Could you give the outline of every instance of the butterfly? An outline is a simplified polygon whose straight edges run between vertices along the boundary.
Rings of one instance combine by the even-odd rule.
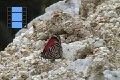
[[[53,62],[55,61],[55,59],[59,59],[62,58],[62,49],[60,36],[56,34],[54,34],[49,40],[44,49],[42,53],[41,51],[41,57],[45,58],[46,59],[50,59],[52,63]]]

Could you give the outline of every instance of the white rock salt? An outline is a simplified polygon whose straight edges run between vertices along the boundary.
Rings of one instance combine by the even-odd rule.
[[[39,40],[40,41],[35,42],[36,49],[43,49],[44,45],[43,41]]]
[[[101,40],[96,41],[94,44],[95,47],[99,47],[103,46],[103,40],[99,39]]]
[[[119,18],[118,16],[117,21],[120,22],[120,17]]]
[[[60,68],[52,72],[52,76],[56,75],[60,75],[66,72],[66,69],[64,67],[60,67]]]
[[[25,37],[22,38],[22,43],[26,44],[29,43],[30,40]]]
[[[105,79],[106,80],[120,80],[120,71],[119,70],[113,71],[106,70],[103,72]]]
[[[77,51],[80,50],[84,49],[86,45],[83,45],[82,42],[78,41],[75,42],[67,44],[63,43],[62,42],[63,52],[63,57],[66,59],[70,60],[74,60],[76,55],[77,55]]]
[[[22,42],[20,42],[22,37],[23,36],[17,36],[19,37],[15,37],[13,40],[13,43],[17,44]]]
[[[92,58],[90,56],[89,58],[81,59],[79,59],[71,63],[67,68],[68,69],[72,69],[76,71],[76,73],[83,72],[85,74],[87,70],[89,65],[91,64],[92,60]]]
[[[120,27],[120,22],[116,22],[115,26]]]
[[[111,18],[110,21],[111,23],[115,23],[117,20],[117,18]]]
[[[95,38],[89,38],[87,39],[90,44],[93,44],[95,42]]]
[[[105,17],[110,17],[108,18],[113,17],[118,17],[117,13],[114,11],[109,11],[109,12],[104,14]]]
[[[48,76],[47,77],[47,72],[44,72],[40,74],[43,78],[47,78]]]

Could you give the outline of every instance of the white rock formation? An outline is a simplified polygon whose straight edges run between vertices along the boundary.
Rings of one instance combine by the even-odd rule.
[[[120,71],[115,70],[117,71],[114,70],[114,71],[105,70],[103,73],[105,78],[105,80],[120,80]]]
[[[78,0],[68,0],[64,1],[61,1],[52,5],[46,9],[46,13],[43,15],[38,17],[31,21],[28,25],[29,28],[27,30],[23,30],[23,29],[16,34],[17,37],[14,38],[12,43],[9,44],[5,49],[5,50],[0,52],[0,80],[120,80],[120,46],[120,13],[119,14],[120,9],[120,5],[119,0],[105,0],[105,1],[98,4],[96,1],[103,1],[101,0],[82,0],[81,4],[82,3],[88,4],[83,7],[84,8],[89,9],[86,18],[81,17],[78,13],[80,4],[79,6],[80,1]],[[64,59],[56,59],[54,63],[52,63],[48,60],[40,58],[40,53],[41,53],[51,34],[56,33],[54,32],[58,32],[60,36],[62,41],[63,55]],[[90,10],[94,7],[95,10]],[[40,18],[46,18],[46,20],[42,19]],[[90,8],[87,6],[91,6]],[[21,31],[23,32],[21,35]],[[48,18],[45,17],[48,16]]]
[[[42,19],[50,19],[54,11],[61,11],[69,13],[73,15],[79,15],[79,10],[81,2],[80,0],[63,0],[65,1],[60,1],[56,3],[55,3],[49,7],[48,6],[45,10],[45,14],[42,15],[34,19],[35,22],[36,21]],[[20,31],[16,33],[16,36],[18,36],[22,33],[26,31],[26,29],[21,29]],[[32,21],[28,24],[28,28],[32,27],[32,23],[33,21]]]
[[[92,58],[90,57],[83,59],[79,59],[73,62],[69,65],[68,64],[67,69],[71,69],[75,70],[75,72],[79,74],[79,73],[83,73],[83,76],[86,76],[87,75],[87,71],[89,66],[92,62]]]
[[[67,44],[63,43],[62,45],[63,49],[63,55],[65,59],[72,60],[72,61],[75,60],[76,56],[79,56],[77,55],[81,53],[78,53],[78,50],[82,50],[87,46],[81,42],[77,41],[78,42],[75,42]]]

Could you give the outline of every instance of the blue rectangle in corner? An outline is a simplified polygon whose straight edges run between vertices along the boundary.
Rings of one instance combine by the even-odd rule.
[[[22,21],[22,13],[12,13],[12,21]]]
[[[22,28],[22,22],[12,22],[12,28]]]
[[[22,12],[22,7],[12,7],[12,12]]]

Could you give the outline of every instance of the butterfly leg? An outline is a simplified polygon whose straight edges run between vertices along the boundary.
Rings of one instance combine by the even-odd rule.
[[[55,59],[50,59],[50,61],[51,63],[55,62]]]

